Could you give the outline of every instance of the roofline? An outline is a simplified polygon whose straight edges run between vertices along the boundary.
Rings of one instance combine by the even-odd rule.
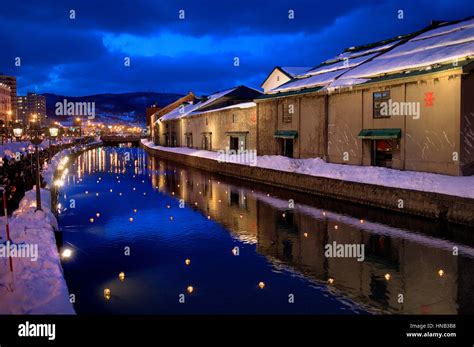
[[[294,78],[294,77],[290,75],[290,74],[283,70],[284,69],[280,66],[275,66],[267,76],[260,86],[262,89],[263,87],[263,86],[269,78],[271,75],[275,70],[279,70],[281,72],[289,78],[290,78],[290,80]]]

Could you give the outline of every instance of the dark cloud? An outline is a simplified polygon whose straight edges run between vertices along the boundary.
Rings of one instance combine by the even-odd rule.
[[[417,30],[429,24],[431,19],[444,20],[458,19],[474,14],[474,2],[461,0],[454,5],[451,1],[350,1],[340,0],[332,2],[310,1],[249,1],[188,0],[178,1],[97,1],[85,0],[68,1],[45,0],[41,1],[14,1],[2,5],[0,12],[0,38],[2,53],[0,57],[0,71],[18,76],[19,89],[21,93],[31,90],[60,93],[67,95],[82,95],[107,92],[148,91],[164,91],[184,93],[190,90],[206,93],[244,83],[257,88],[273,66],[312,66],[338,53],[345,47],[362,44]],[[22,68],[13,66],[15,57],[22,57]],[[127,56],[131,58],[132,65],[124,68],[123,59]],[[185,20],[178,20],[179,9],[185,9]],[[233,67],[233,57],[240,57],[240,67]],[[76,20],[68,18],[70,9],[76,10]],[[288,10],[294,10],[295,20],[288,20]],[[404,20],[397,19],[397,10],[403,10]]]

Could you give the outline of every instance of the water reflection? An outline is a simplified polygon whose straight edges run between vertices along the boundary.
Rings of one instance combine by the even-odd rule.
[[[64,242],[74,248],[76,256],[64,262],[65,275],[71,292],[77,296],[76,310],[80,313],[287,313],[362,313],[365,309],[375,312],[406,314],[453,314],[474,312],[473,296],[474,282],[472,271],[474,252],[472,231],[318,198],[302,194],[222,177],[218,175],[150,157],[141,149],[125,147],[105,147],[89,151],[79,156],[71,168],[61,195],[63,210],[59,221],[64,231]],[[325,257],[325,245],[334,243],[365,245],[365,259]],[[184,292],[188,296],[189,304],[180,306],[176,295]],[[297,293],[296,305],[288,305],[288,293]],[[111,288],[111,300],[104,301],[103,288]],[[124,246],[133,249],[133,258],[123,256]],[[122,283],[117,276],[122,270],[127,274]],[[71,199],[75,200],[75,208],[69,208]],[[193,293],[186,292],[188,285],[193,287]],[[185,259],[191,259],[190,266],[185,265]]]
[[[472,272],[474,252],[471,244],[464,244],[404,229],[397,228],[295,202],[285,200],[281,196],[289,193],[280,192],[280,197],[267,193],[265,188],[253,189],[229,183],[225,179],[209,173],[149,157],[148,166],[153,186],[160,191],[179,199],[225,227],[239,240],[256,244],[256,250],[273,262],[275,269],[283,266],[312,280],[325,283],[333,290],[377,311],[401,314],[461,314],[474,312],[473,296],[474,276]],[[324,245],[334,242],[341,244],[363,244],[365,248],[365,261],[360,262],[353,258],[325,258]]]

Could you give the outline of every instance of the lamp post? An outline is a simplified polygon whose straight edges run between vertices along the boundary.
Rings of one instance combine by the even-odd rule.
[[[40,177],[39,150],[38,146],[42,143],[43,139],[41,132],[41,128],[39,123],[34,118],[30,123],[30,128],[31,132],[30,134],[31,138],[30,139],[31,143],[35,146],[35,154],[36,158],[35,162],[36,172],[36,211],[42,211],[40,184]]]
[[[48,160],[50,163],[52,156],[52,151],[51,147],[52,143],[52,139],[56,138],[57,137],[59,132],[59,128],[57,126],[53,125],[49,127],[49,156]]]
[[[19,142],[20,141],[23,134],[23,128],[21,124],[17,122],[13,126],[13,136],[15,137],[17,142]]]

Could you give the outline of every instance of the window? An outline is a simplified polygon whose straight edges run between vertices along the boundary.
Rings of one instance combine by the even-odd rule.
[[[234,114],[232,114],[232,123],[236,123],[236,115]]]
[[[390,98],[390,92],[388,89],[387,91],[375,92],[373,94],[373,118],[382,118],[391,117],[388,115],[383,115],[381,114],[381,110],[383,103],[388,103],[388,102]]]
[[[205,121],[205,125],[208,126],[208,119],[206,116]]]

